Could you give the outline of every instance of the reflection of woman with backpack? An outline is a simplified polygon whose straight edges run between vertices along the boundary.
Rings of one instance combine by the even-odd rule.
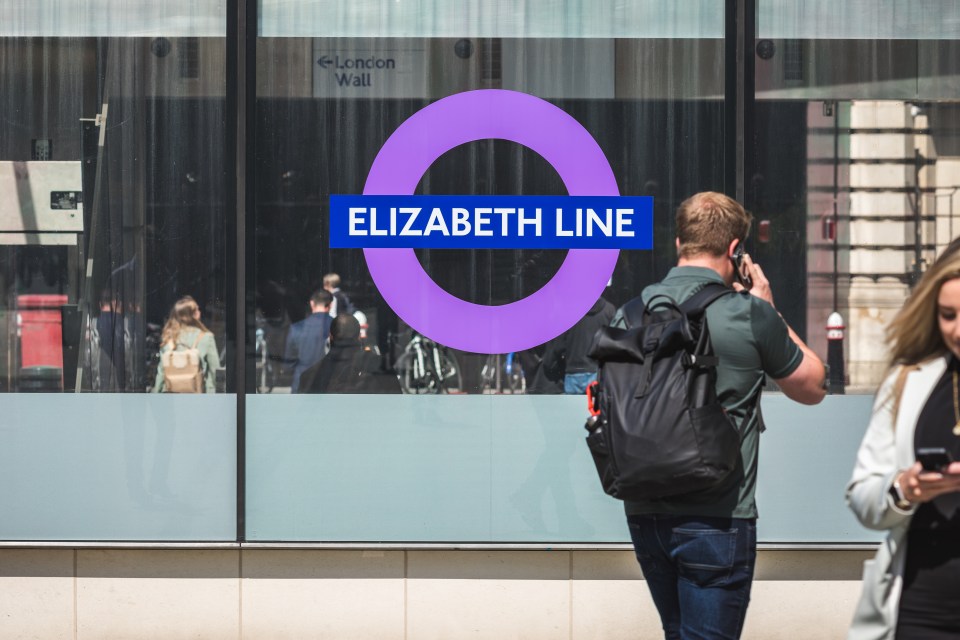
[[[160,360],[153,392],[184,393],[214,393],[216,370],[221,366],[213,334],[204,325],[200,319],[200,308],[191,296],[185,296],[176,302],[163,329],[161,341]]]

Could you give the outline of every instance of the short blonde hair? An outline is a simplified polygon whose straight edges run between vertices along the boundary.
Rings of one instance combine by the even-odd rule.
[[[721,193],[715,192],[700,192],[683,201],[676,212],[676,222],[680,256],[685,258],[703,254],[714,256],[724,256],[731,242],[736,239],[745,239],[749,231],[752,218],[737,201]]]
[[[323,276],[323,286],[326,287],[328,286],[335,289],[339,287],[341,282],[339,274],[334,273],[329,273]]]

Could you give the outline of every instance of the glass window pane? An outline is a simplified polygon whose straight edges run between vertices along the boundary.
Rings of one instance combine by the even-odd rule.
[[[263,20],[257,45],[256,266],[257,370],[257,395],[248,396],[248,536],[252,539],[337,540],[609,540],[611,528],[597,520],[611,505],[590,500],[595,478],[583,477],[585,496],[556,487],[557,517],[570,519],[558,530],[552,517],[541,518],[536,496],[550,473],[576,481],[591,468],[572,461],[575,438],[553,439],[551,418],[584,401],[562,395],[564,381],[549,364],[550,343],[513,353],[476,353],[451,348],[413,330],[385,301],[372,277],[362,250],[330,248],[330,196],[362,193],[373,160],[391,134],[413,114],[445,97],[477,89],[511,90],[540,98],[573,117],[599,145],[623,195],[654,196],[655,237],[653,251],[623,251],[603,298],[618,307],[675,264],[673,215],[678,203],[697,190],[723,190],[724,128],[723,3],[685,3],[477,2],[475,11],[453,10],[448,3],[260,3]],[[446,293],[477,305],[500,306],[532,296],[556,275],[568,252],[558,249],[416,249],[416,256],[425,273]],[[567,188],[556,169],[537,153],[515,141],[484,139],[456,146],[438,157],[418,180],[416,194],[513,195],[567,195]],[[310,299],[331,272],[338,275],[342,297],[334,297],[338,319],[350,305],[360,312],[363,375],[381,380],[375,388],[357,389],[334,377],[346,348],[326,347],[325,304]],[[340,468],[365,446],[393,459],[376,465],[379,473],[394,477],[388,510],[403,516],[379,528],[372,520],[341,518],[348,505],[383,502],[382,484],[372,476],[333,497],[328,490]],[[523,464],[537,460],[537,475],[526,484]],[[468,507],[495,501],[493,511]],[[312,471],[302,465],[307,458],[318,461]],[[357,391],[380,391],[374,398]]]
[[[723,38],[724,4],[711,0],[686,0],[677,4],[660,0],[636,0],[629,2],[592,2],[588,0],[473,0],[466,2],[448,2],[444,0],[429,0],[421,2],[385,2],[381,0],[357,0],[351,3],[332,0],[260,0],[260,37],[313,37],[520,38]]]
[[[361,193],[371,162],[391,132],[417,110],[446,95],[478,88],[512,89],[550,100],[578,120],[597,141],[614,170],[622,194],[654,196],[656,215],[668,223],[658,226],[654,251],[624,252],[606,297],[620,305],[674,260],[671,227],[674,206],[694,189],[722,187],[723,111],[722,40],[477,39],[347,39],[261,38],[258,45],[257,292],[261,327],[260,390],[289,390],[299,375],[288,333],[291,325],[308,317],[310,293],[322,287],[324,274],[337,273],[350,300],[365,316],[367,346],[381,357],[384,369],[398,371],[406,391],[418,391],[423,379],[406,380],[410,360],[422,357],[411,349],[411,331],[381,299],[360,249],[330,249],[326,205],[331,194]],[[429,275],[448,293],[476,304],[500,305],[526,297],[539,289],[555,274],[566,254],[558,250],[418,250],[418,258]],[[566,194],[566,189],[556,172],[541,156],[514,142],[487,140],[462,145],[442,155],[421,178],[418,194]],[[444,351],[443,386],[450,391],[477,393],[510,390],[504,357]],[[543,348],[534,354],[517,354],[518,370],[528,375],[513,387],[532,384],[531,370],[542,356]],[[387,68],[359,71],[356,60],[383,60]],[[637,74],[637,69],[667,69],[671,72]]]
[[[897,39],[914,40],[919,39],[948,40],[960,38],[960,6],[952,0],[927,0],[907,2],[896,0],[848,0],[844,2],[834,2],[830,0],[807,0],[801,3],[790,0],[760,0],[757,4],[757,33],[759,38],[816,39]]]
[[[149,0],[86,0],[79,2],[60,0],[5,0],[0,7],[0,36],[25,37],[204,37],[223,37],[226,30],[226,14],[224,0],[166,0],[160,3]]]
[[[176,299],[188,294],[199,302],[203,323],[215,337],[207,346],[218,354],[225,348],[224,305],[226,291],[223,144],[225,103],[224,42],[223,38],[164,37],[147,38],[0,37],[0,108],[5,115],[0,124],[0,181],[19,197],[0,204],[0,305],[5,327],[0,382],[5,390],[74,390],[144,392],[155,384],[161,330]],[[211,385],[222,390],[224,369],[212,359],[205,360]]]
[[[785,317],[805,323],[808,344],[819,353],[829,353],[835,376],[839,365],[847,391],[872,392],[888,368],[884,331],[921,273],[960,230],[954,219],[959,185],[957,139],[960,123],[960,65],[955,54],[960,36],[960,8],[955,2],[785,2],[765,0],[758,3],[758,41],[756,49],[756,167],[749,204],[768,230],[754,249],[774,283],[782,287],[778,300],[786,298]],[[844,341],[827,341],[827,323],[833,312],[838,312],[847,328]]]
[[[208,329],[206,366],[225,348],[225,302],[227,291],[225,180],[226,11],[223,2],[17,1],[0,3],[0,266],[0,390],[7,392],[0,435],[0,484],[13,489],[0,496],[0,538],[7,540],[234,540],[236,528],[236,399],[229,396],[144,395],[156,381],[162,328],[177,298],[188,294],[198,301],[200,322]],[[223,391],[223,357],[218,365],[204,368],[211,390]]]

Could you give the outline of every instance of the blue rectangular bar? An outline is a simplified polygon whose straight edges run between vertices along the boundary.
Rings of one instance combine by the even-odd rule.
[[[648,250],[652,248],[652,196],[574,196],[332,195],[330,199],[330,248],[532,249],[637,249]]]

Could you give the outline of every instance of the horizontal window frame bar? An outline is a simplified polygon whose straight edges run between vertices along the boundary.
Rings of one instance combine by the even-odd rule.
[[[876,283],[883,279],[890,279],[899,281],[904,284],[911,284],[915,275],[911,272],[899,272],[895,273],[887,272],[841,272],[835,273],[831,271],[808,271],[807,274],[808,279],[815,278],[832,279],[836,277],[851,280],[855,278],[864,278],[872,280]]]
[[[14,541],[0,541],[0,549],[99,549],[166,550],[284,550],[292,549],[313,550],[466,550],[489,551],[633,551],[633,545],[625,543],[439,543],[297,542],[123,542],[53,541],[46,542]],[[758,550],[813,550],[864,551],[876,550],[880,543],[862,542],[843,543],[839,542],[762,542],[757,544]]]
[[[893,158],[850,158],[814,157],[807,159],[807,165],[828,165],[832,166],[835,162],[841,165],[898,165],[915,166],[917,163],[915,159],[907,157]],[[920,163],[924,165],[933,165],[937,163],[938,158],[931,158],[925,157],[920,159]]]
[[[871,251],[897,251],[912,252],[916,251],[916,245],[912,244],[904,244],[886,245],[884,244],[856,245],[849,243],[817,242],[808,242],[807,245],[810,249],[825,249],[832,250],[835,248],[850,251],[856,250]],[[936,250],[937,245],[929,243],[920,245],[921,250],[930,251]]]
[[[866,222],[876,222],[913,223],[917,220],[917,216],[908,214],[893,214],[861,215],[853,214],[851,215],[840,215],[836,216],[837,220],[857,223]],[[938,214],[940,215],[927,214],[919,217],[922,222],[935,222],[942,218],[949,218],[949,214]],[[834,216],[828,214],[823,216],[810,216],[810,220],[832,219]]]
[[[841,127],[836,130],[830,127],[809,127],[807,131],[808,135],[832,136],[836,134],[842,135],[912,135],[941,137],[960,136],[960,128],[952,127],[893,127],[889,128],[875,127]],[[859,102],[903,102],[903,99],[877,99],[875,100],[853,100]],[[837,102],[828,100],[812,99],[807,102]]]
[[[843,193],[891,193],[914,194],[918,191],[923,194],[935,194],[939,191],[943,191],[944,187],[887,186],[873,187],[862,187],[845,185],[837,187],[832,185],[812,185],[807,187],[807,193],[827,193],[832,194],[836,192]]]

